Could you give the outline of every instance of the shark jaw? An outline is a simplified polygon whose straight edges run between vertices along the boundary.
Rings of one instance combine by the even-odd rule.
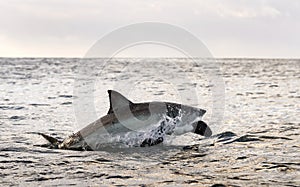
[[[53,148],[80,150],[100,150],[107,146],[128,147],[134,147],[138,146],[142,147],[155,145],[163,142],[165,135],[180,135],[189,132],[193,132],[197,134],[209,137],[212,133],[207,124],[202,121],[202,117],[206,112],[205,110],[189,106],[176,103],[164,102],[156,102],[134,103],[129,100],[118,92],[112,90],[108,90],[110,105],[108,113],[99,119],[85,127],[76,133],[61,141],[49,136],[40,133],[44,138],[48,140]]]

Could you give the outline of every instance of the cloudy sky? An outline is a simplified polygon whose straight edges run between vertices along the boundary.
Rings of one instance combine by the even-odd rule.
[[[174,0],[0,0],[0,56],[5,57],[83,57],[87,51],[95,42],[108,33],[116,29],[130,24],[149,21],[173,24],[182,27],[197,36],[209,49],[214,57],[260,57],[283,58],[300,58],[300,0]],[[124,52],[124,56],[148,56],[142,52],[156,46],[145,46],[138,49]],[[165,54],[167,56],[178,55],[169,49],[163,50],[152,50],[160,51],[160,55]]]

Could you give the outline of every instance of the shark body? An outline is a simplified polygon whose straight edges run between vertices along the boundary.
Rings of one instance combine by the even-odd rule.
[[[129,146],[138,146],[142,147],[155,145],[163,142],[165,135],[175,134],[178,135],[183,134],[187,132],[191,132],[208,137],[212,135],[212,132],[206,123],[201,120],[202,116],[207,112],[205,110],[181,104],[168,102],[154,102],[134,103],[129,100],[118,92],[112,90],[108,90],[110,102],[110,107],[107,114],[75,133],[61,141],[55,138],[42,133],[38,133],[50,142],[50,148],[81,150],[100,150],[109,143],[114,143],[125,144]]]

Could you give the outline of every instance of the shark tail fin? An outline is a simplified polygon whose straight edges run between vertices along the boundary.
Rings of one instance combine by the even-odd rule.
[[[53,137],[42,133],[36,133],[42,136],[44,138],[52,145],[56,147],[61,143],[63,143],[61,141],[56,138]]]

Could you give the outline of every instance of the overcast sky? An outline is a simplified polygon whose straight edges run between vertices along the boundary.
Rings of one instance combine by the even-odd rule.
[[[300,0],[172,0],[0,0],[0,56],[5,57],[83,57],[89,48],[104,35],[117,28],[135,23],[150,21],[173,24],[184,28],[198,37],[208,48],[215,57],[261,57],[300,58]],[[123,56],[137,56],[149,55],[149,49],[156,46],[145,46],[138,49],[125,51]],[[172,50],[153,49],[153,54],[160,50],[160,55],[172,56]]]

